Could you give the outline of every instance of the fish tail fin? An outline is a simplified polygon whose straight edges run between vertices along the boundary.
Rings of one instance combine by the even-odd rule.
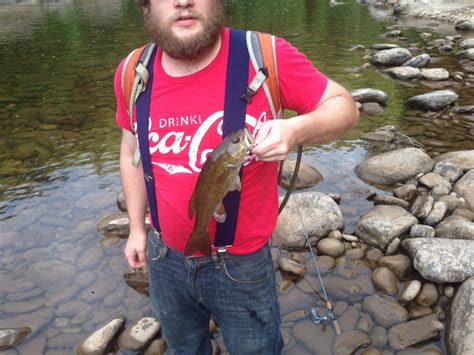
[[[207,256],[211,256],[212,250],[209,235],[207,231],[201,232],[194,231],[189,238],[186,245],[185,251],[185,255],[188,256],[198,251]]]

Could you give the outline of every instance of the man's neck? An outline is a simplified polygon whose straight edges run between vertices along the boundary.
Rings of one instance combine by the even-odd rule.
[[[169,75],[173,77],[179,77],[193,74],[201,70],[210,64],[214,60],[218,53],[221,47],[221,34],[218,39],[211,49],[210,49],[199,57],[192,59],[176,59],[171,57],[165,52],[163,52],[162,61],[162,65],[165,72]]]

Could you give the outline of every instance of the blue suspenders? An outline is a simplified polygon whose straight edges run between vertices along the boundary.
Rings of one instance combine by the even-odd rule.
[[[248,84],[249,58],[246,42],[246,31],[230,29],[229,55],[226,79],[223,128],[223,138],[233,131],[245,127],[246,103],[241,97],[246,93]],[[148,130],[151,94],[153,83],[153,68],[157,50],[156,47],[147,67],[149,74],[149,80],[145,91],[138,97],[136,105],[137,125],[137,130],[140,152],[144,174],[148,200],[151,214],[152,223],[156,230],[161,232],[158,217],[155,189],[148,138]],[[238,213],[240,202],[240,191],[234,191],[227,194],[223,201],[227,215],[225,223],[217,223],[214,246],[218,247],[229,246],[233,244],[237,223]]]

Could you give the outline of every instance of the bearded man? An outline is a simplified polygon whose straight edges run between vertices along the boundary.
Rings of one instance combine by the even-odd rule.
[[[251,152],[254,158],[243,168],[240,206],[233,244],[220,252],[214,248],[212,256],[200,255],[184,256],[186,243],[193,229],[193,220],[188,217],[188,204],[205,157],[222,140],[222,126],[230,45],[230,29],[224,27],[225,17],[223,0],[140,0],[147,31],[158,49],[154,58],[148,130],[148,137],[161,233],[151,230],[147,235],[145,224],[147,196],[142,169],[131,164],[138,141],[132,132],[121,86],[123,60],[118,68],[115,79],[117,106],[116,120],[123,129],[120,158],[120,169],[130,221],[130,235],[124,252],[129,264],[133,268],[149,266],[150,297],[169,347],[177,354],[212,354],[208,325],[212,315],[222,331],[225,344],[231,354],[279,354],[283,346],[279,328],[280,320],[278,297],[271,255],[268,245],[278,215],[277,173],[279,160],[285,159],[293,146],[300,144],[318,144],[330,141],[354,126],[358,118],[358,111],[349,93],[340,85],[326,78],[300,53],[284,39],[276,38],[276,59],[282,106],[300,114],[288,120],[274,120],[263,90],[258,91],[246,108],[246,125],[255,137],[256,145]],[[212,219],[209,228],[212,242],[216,223]],[[250,83],[256,72],[251,67],[248,75]]]

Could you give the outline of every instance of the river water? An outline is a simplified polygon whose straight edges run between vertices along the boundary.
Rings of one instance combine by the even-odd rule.
[[[28,339],[9,354],[70,353],[85,335],[114,314],[122,313],[131,321],[151,313],[148,299],[126,286],[122,276],[127,267],[122,254],[123,243],[102,249],[95,223],[104,215],[117,212],[116,197],[121,188],[118,170],[120,130],[114,120],[113,78],[116,65],[130,50],[148,41],[142,27],[141,17],[134,0],[88,0],[24,1],[0,0],[0,226],[0,327],[30,325],[35,332]],[[333,143],[307,148],[304,159],[318,169],[326,178],[314,190],[337,193],[342,196],[341,209],[345,218],[346,232],[354,232],[359,217],[373,205],[365,199],[369,191],[377,190],[358,179],[354,173],[355,166],[367,157],[386,148],[361,139],[360,134],[388,124],[397,125],[401,132],[423,143],[427,152],[432,155],[454,150],[474,149],[474,116],[466,115],[443,119],[408,111],[404,103],[407,97],[430,90],[426,85],[401,83],[382,75],[375,69],[362,69],[363,53],[348,50],[355,44],[366,45],[388,42],[380,36],[395,21],[389,17],[374,20],[367,6],[350,1],[342,6],[330,7],[327,0],[227,0],[228,24],[234,27],[270,32],[288,39],[308,56],[319,69],[351,90],[362,87],[378,88],[388,93],[389,101],[383,113],[375,116],[364,116],[357,127]],[[457,84],[460,105],[474,104],[473,88]],[[437,65],[453,70],[460,70],[453,56],[442,56],[431,52]],[[418,42],[421,30],[409,29],[402,34],[411,42]],[[436,26],[427,30],[436,34]]]

